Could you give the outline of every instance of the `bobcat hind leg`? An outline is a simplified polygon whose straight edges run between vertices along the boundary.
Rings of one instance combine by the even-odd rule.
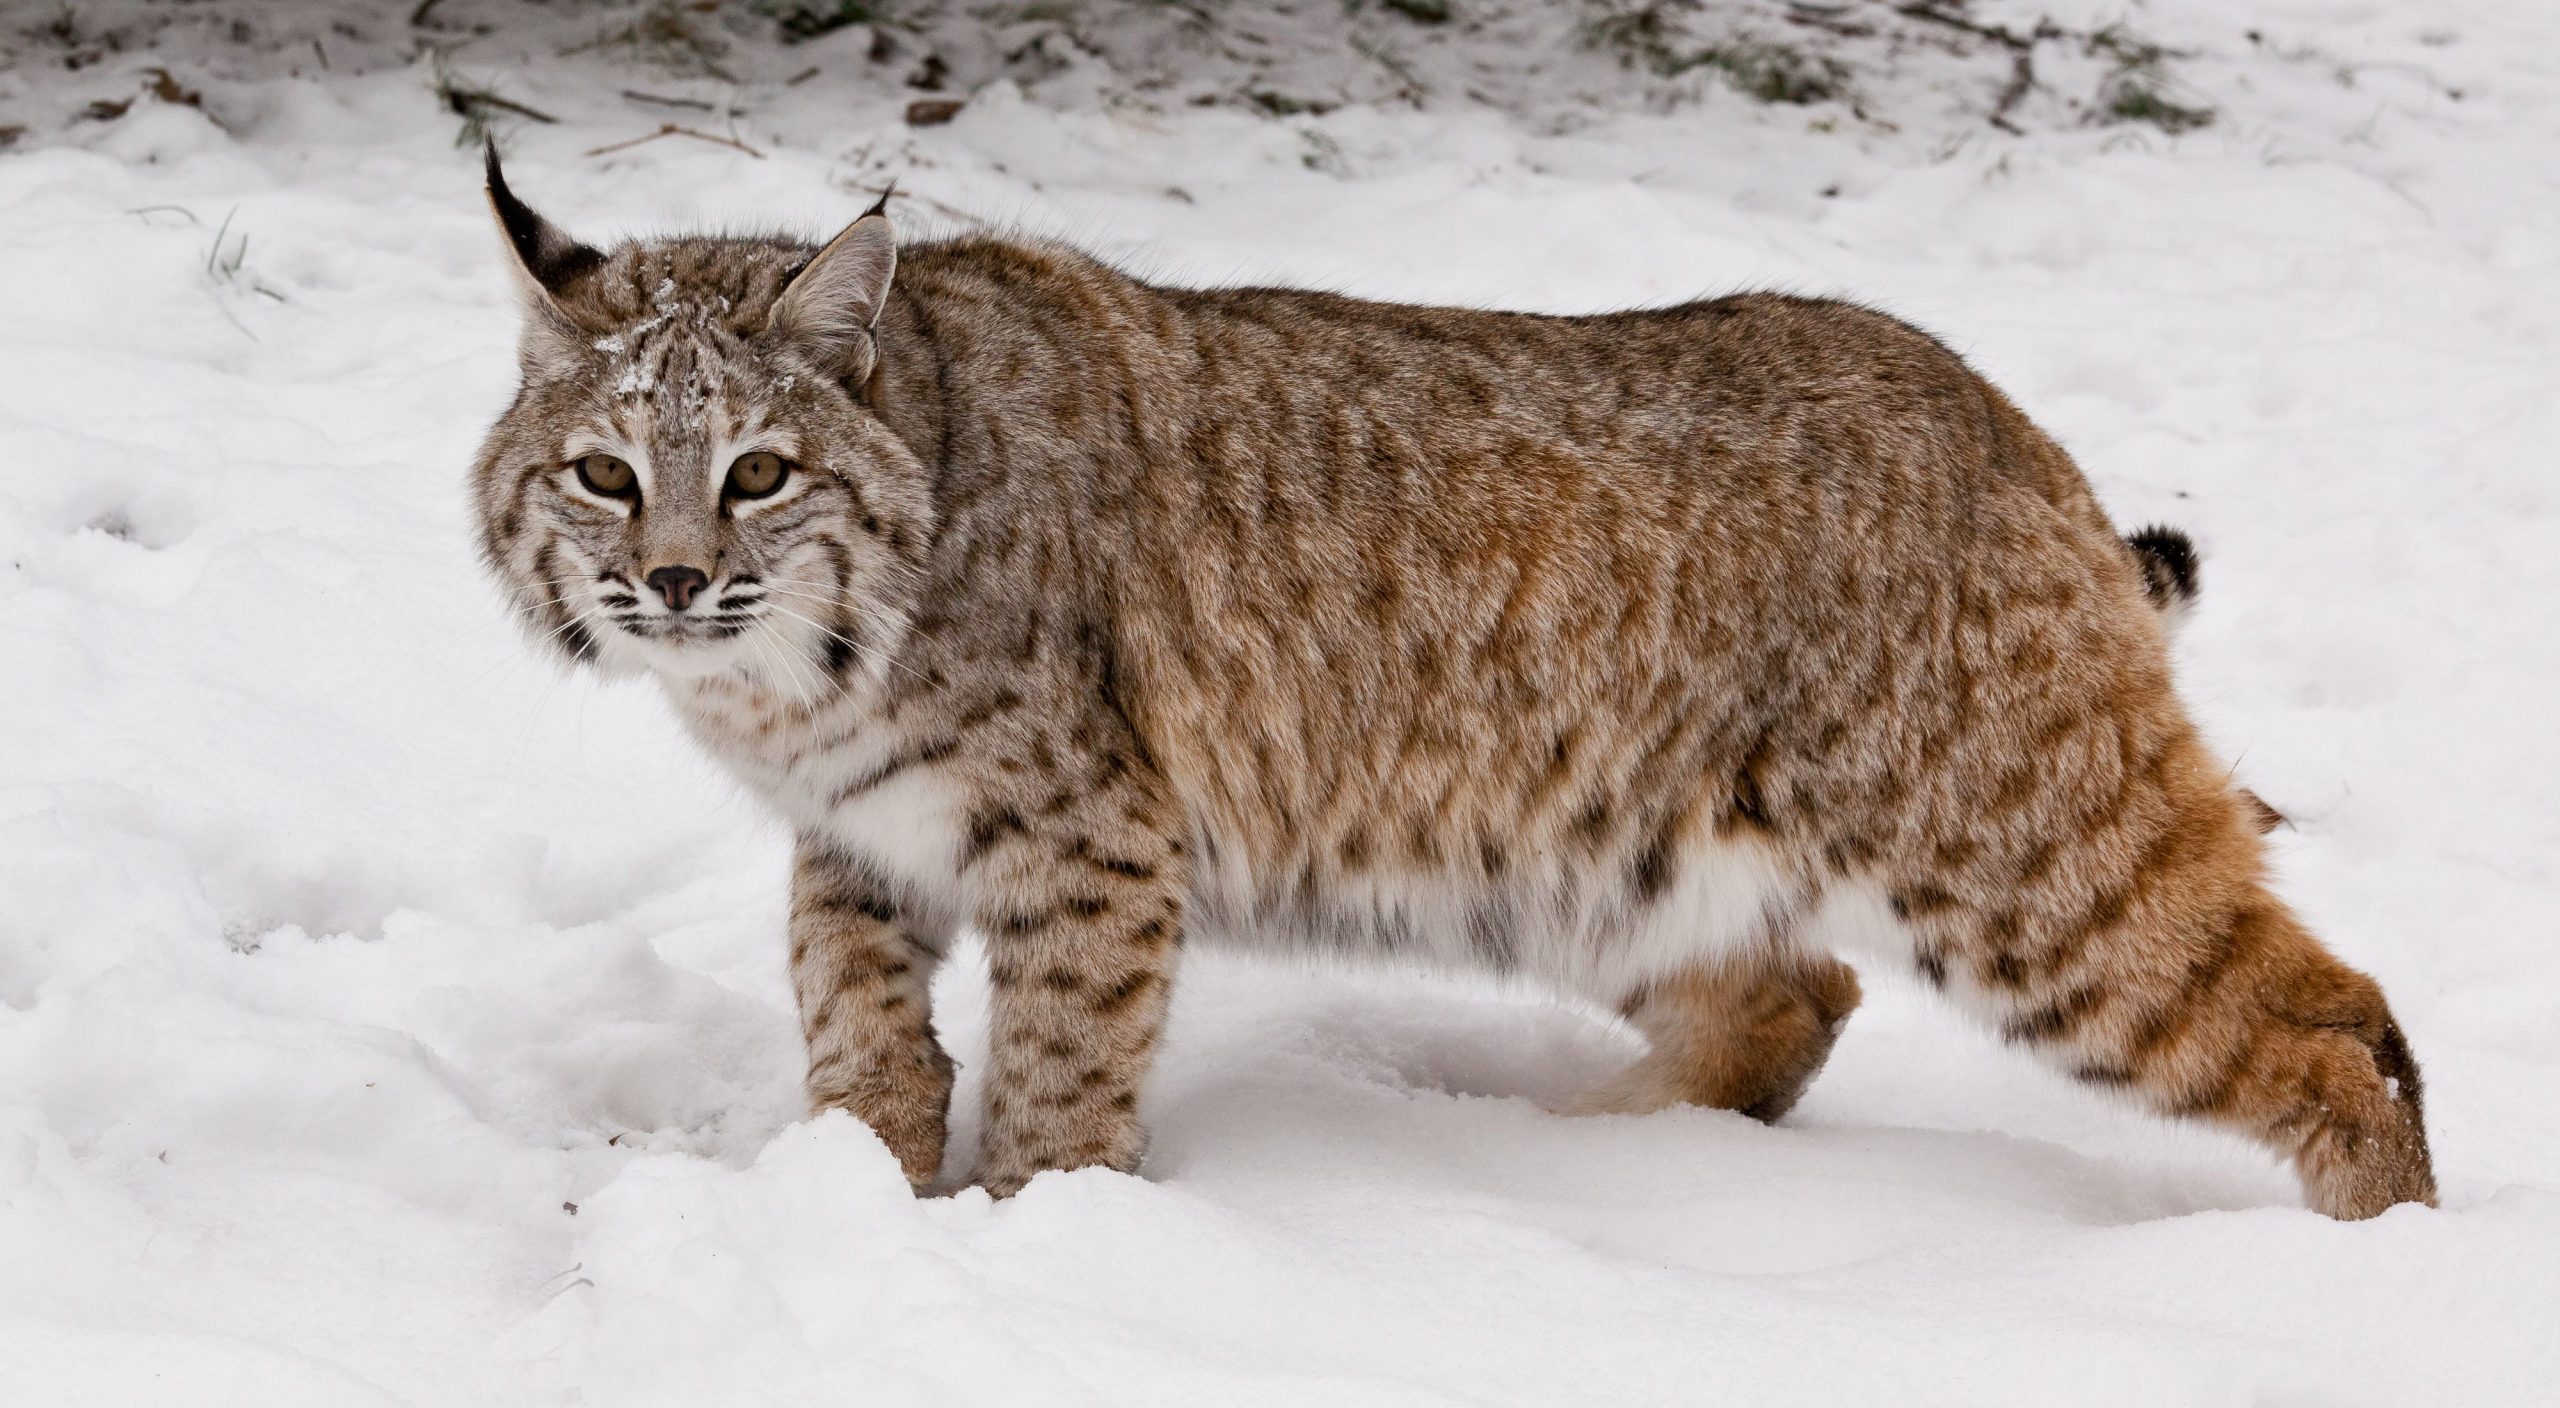
[[[1858,981],[1848,966],[1823,954],[1763,953],[1704,962],[1645,984],[1623,998],[1619,1010],[1651,1043],[1648,1053],[1615,1078],[1562,1107],[1567,1114],[1645,1113],[1683,1103],[1731,1110],[1771,1123],[1790,1111],[1826,1061],[1842,1027],[1861,999]]]
[[[1891,896],[1915,937],[1914,959],[1923,977],[1995,1023],[2003,1037],[2094,1087],[2123,1091],[2169,1117],[2209,1121],[2253,1138],[2294,1163],[2311,1207],[2337,1219],[2370,1218],[2399,1203],[2437,1201],[2417,1063],[2376,982],[2334,957],[2269,889],[2252,803],[2182,722],[2132,758],[2113,807],[2080,809],[2077,828],[2021,825],[2014,815],[1915,859]]]

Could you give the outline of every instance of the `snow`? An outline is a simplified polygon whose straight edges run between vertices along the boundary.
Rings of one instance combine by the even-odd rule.
[[[400,6],[204,7],[128,2],[6,22],[1,67],[0,308],[0,1340],[10,1402],[54,1404],[1378,1404],[2551,1402],[2560,1378],[2560,731],[2549,722],[2559,663],[2560,13],[2534,0],[1978,4],[2001,24],[2130,22],[2180,49],[2173,79],[2217,121],[2187,135],[2083,120],[2101,71],[2058,41],[2014,137],[1982,121],[2007,59],[1895,37],[1838,41],[1859,101],[1760,105],[1709,74],[1660,81],[1578,50],[1536,12],[1428,31],[1371,6],[1254,15],[1259,58],[944,13],[877,64],[861,27],[784,49],[741,7],[718,15],[716,61],[620,42],[559,51],[671,7],[443,5],[413,34]],[[1416,977],[1188,961],[1148,1106],[1156,1142],[1144,1175],[1045,1175],[1015,1200],[910,1198],[887,1152],[848,1118],[803,1119],[780,941],[787,839],[691,752],[650,692],[557,675],[518,638],[471,557],[461,471],[514,377],[514,313],[476,171],[412,41],[558,124],[499,117],[518,192],[581,235],[705,224],[832,233],[894,176],[911,233],[985,220],[1071,239],[1167,279],[1295,281],[1396,298],[1579,311],[1762,285],[1859,296],[1945,335],[2075,450],[2121,523],[2167,518],[2206,545],[2205,602],[2180,644],[2186,693],[2244,779],[2294,819],[2277,843],[2285,889],[2343,956],[2382,979],[2422,1061],[2445,1205],[2342,1226],[2301,1211],[2290,1178],[2242,1143],[2112,1106],[2027,1064],[1884,972],[1799,1112],[1775,1129],[1707,1110],[1570,1121],[1542,1111],[1628,1059],[1628,1034],[1541,996]],[[942,1027],[964,1065],[955,1168],[973,1145],[982,968],[970,957],[938,986]],[[901,80],[940,42],[958,118],[910,129]],[[1259,86],[1341,104],[1284,118],[1213,96]],[[1401,36],[1418,102],[1345,46]],[[673,119],[764,153],[677,135],[590,157]],[[145,93],[157,65],[201,105]]]

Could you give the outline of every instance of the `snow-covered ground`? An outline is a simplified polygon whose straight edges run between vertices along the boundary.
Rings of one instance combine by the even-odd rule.
[[[1798,6],[1852,74],[1852,97],[1764,105],[1716,73],[1631,69],[1523,6],[1461,0],[1440,28],[1376,6],[1249,7],[1259,42],[1125,45],[1043,5],[979,35],[956,6],[881,45],[860,25],[784,48],[752,6],[474,6],[101,4],[0,10],[0,1344],[0,1399],[13,1404],[2361,1404],[2554,1402],[2560,1387],[2560,197],[2560,12],[2543,0],[2077,0],[1973,6],[1983,24],[2129,28],[2189,53],[2157,64],[2210,127],[2093,121],[2120,55],[2042,40],[2038,88],[1993,129],[2007,56],[1918,43],[1885,5]],[[1782,1128],[1706,1111],[1568,1122],[1539,1107],[1626,1059],[1625,1033],[1533,994],[1192,960],[1149,1102],[1156,1139],[1145,1176],[1048,1175],[1015,1200],[911,1199],[884,1149],[849,1119],[801,1120],[780,934],[787,839],[691,753],[650,693],[557,676],[504,621],[466,542],[461,471],[511,383],[512,310],[459,118],[433,91],[422,43],[448,48],[446,73],[559,120],[494,113],[519,191],[587,236],[706,222],[828,232],[894,176],[911,233],[983,219],[1068,237],[1163,278],[1302,282],[1403,299],[1586,311],[1760,285],[1856,295],[1944,334],[2075,450],[2120,520],[2171,519],[2207,545],[2206,607],[2182,642],[2185,689],[2243,776],[2294,819],[2277,841],[2287,890],[2344,957],[2382,979],[2423,1060],[2445,1205],[2342,1226],[2300,1211],[2290,1179],[2240,1143],[2151,1121],[2041,1073],[1882,973],[1827,1072]],[[977,965],[939,988],[943,1029],[966,1067],[984,1043]],[[756,150],[674,135],[594,156],[672,120]],[[907,125],[916,98],[967,100],[947,125]]]

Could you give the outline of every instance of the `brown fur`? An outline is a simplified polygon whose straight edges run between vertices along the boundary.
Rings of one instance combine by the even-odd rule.
[[[2374,985],[2324,952],[2267,889],[2253,815],[2181,710],[2145,578],[2066,454],[1943,345],[1850,304],[1762,294],[1579,319],[1382,305],[1312,292],[1155,288],[1066,249],[986,236],[903,250],[886,296],[824,345],[770,311],[786,286],[845,273],[789,242],[676,240],[587,253],[527,212],[509,219],[534,310],[525,389],[479,466],[486,551],[537,628],[611,664],[611,614],[635,573],[678,550],[709,571],[759,649],[658,668],[689,727],[801,830],[792,945],[817,1105],[848,1107],[880,1131],[920,1186],[935,1175],[951,1075],[923,1011],[929,965],[958,925],[984,933],[996,992],[981,1181],[1005,1193],[1045,1168],[1134,1167],[1144,1147],[1137,1100],[1183,941],[1201,937],[1527,973],[1628,1015],[1655,1050],[1591,1108],[1698,1101],[1774,1119],[1796,1101],[1858,997],[1849,971],[1810,948],[1862,905],[1917,971],[2024,1047],[2160,1110],[2234,1126],[2296,1160],[2313,1206],[2346,1218],[2433,1196],[2414,1064]],[[554,504],[573,426],[610,423],[674,485],[747,424],[793,427],[802,491],[771,510],[637,508],[625,522]],[[757,586],[792,592],[816,636],[754,613]]]
[[[1681,1102],[1736,1111],[1772,1123],[1790,1111],[1820,1069],[1862,993],[1853,971],[1835,959],[1807,954],[1766,961],[1706,962],[1646,984],[1628,997],[1620,1011],[1648,1040],[1650,1053],[1613,1083],[1572,1103],[1567,1112],[1640,1114]]]

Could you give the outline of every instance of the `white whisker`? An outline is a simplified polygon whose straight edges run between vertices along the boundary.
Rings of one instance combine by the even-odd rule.
[[[920,682],[930,685],[931,681],[921,673],[889,653],[860,640],[829,628],[812,619],[778,603],[770,604],[770,609],[800,622],[819,632],[826,638],[841,644],[858,656],[874,660],[884,666],[904,670]]]
[[[804,718],[814,713],[819,698],[823,692],[823,682],[817,678],[815,668],[793,658],[797,652],[761,624],[750,632],[760,650],[769,646],[788,675],[791,687],[800,694],[801,712]],[[804,667],[809,671],[805,676],[802,672]]]
[[[844,605],[839,596],[820,592],[817,584],[789,578],[765,578],[763,583],[772,588],[775,594],[832,608]],[[796,613],[790,613],[859,653],[868,652],[888,666],[904,670],[921,683],[932,684],[927,677],[886,650],[859,640],[846,637]],[[773,603],[773,610],[787,610],[778,603]]]

